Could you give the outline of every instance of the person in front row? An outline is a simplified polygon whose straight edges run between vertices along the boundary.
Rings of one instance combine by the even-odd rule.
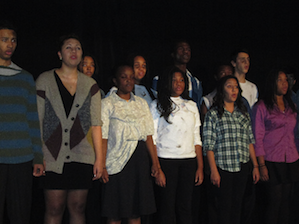
[[[30,219],[32,196],[32,174],[36,177],[43,175],[44,168],[43,163],[43,152],[42,154],[38,115],[37,111],[36,92],[35,84],[32,75],[13,63],[11,59],[17,46],[17,35],[16,30],[10,22],[6,21],[0,21],[0,117],[0,223],[4,223],[4,219],[6,211],[9,220],[11,224],[30,224]]]
[[[208,161],[211,173],[210,178],[212,185],[212,191],[216,198],[216,205],[217,223],[226,224],[239,224],[240,222],[242,207],[242,201],[248,179],[247,177],[249,172],[252,172],[254,184],[258,183],[260,175],[253,145],[255,143],[252,131],[250,118],[246,108],[242,103],[241,90],[237,78],[233,76],[225,76],[218,82],[217,92],[213,106],[206,114],[203,129],[203,149]],[[253,169],[250,163],[250,158],[253,164]]]
[[[129,224],[141,224],[141,215],[148,215],[154,213],[156,209],[151,175],[155,177],[159,174],[160,164],[153,143],[152,136],[154,132],[153,120],[151,116],[147,102],[143,99],[137,96],[132,93],[134,86],[134,73],[132,67],[125,65],[117,67],[113,81],[117,88],[117,91],[112,92],[111,95],[102,100],[103,139],[103,145],[105,164],[104,171],[102,179],[104,183],[102,187],[103,191],[102,198],[102,215],[108,218],[106,222],[110,224],[121,223],[123,218],[127,218]],[[150,164],[149,154],[152,162],[151,169]]]
[[[38,78],[36,83],[37,87],[37,99],[39,116],[42,133],[43,149],[45,161],[46,174],[41,180],[41,186],[44,190],[46,208],[44,222],[45,224],[56,223],[61,223],[66,205],[70,215],[70,223],[85,223],[85,207],[88,190],[92,185],[92,181],[100,178],[103,171],[103,158],[101,132],[101,94],[95,80],[78,71],[77,67],[81,60],[82,54],[82,48],[79,39],[76,35],[61,36],[58,54],[62,64],[60,68],[50,70],[41,74]]]
[[[158,98],[151,105],[151,111],[154,121],[155,131],[154,140],[162,170],[156,180],[157,184],[161,186],[166,176],[166,183],[159,188],[159,200],[158,215],[159,223],[163,224],[165,223],[170,224],[174,223],[181,224],[192,224],[192,197],[194,185],[200,185],[203,181],[203,163],[200,133],[200,118],[197,106],[188,95],[188,79],[185,73],[175,66],[159,78],[158,87]]]
[[[289,208],[291,187],[294,183],[299,181],[299,160],[295,137],[297,130],[296,124],[297,112],[296,108],[291,98],[291,91],[288,87],[288,80],[285,72],[281,69],[273,69],[268,76],[264,95],[261,101],[258,102],[253,109],[253,128],[256,141],[255,145],[255,149],[260,168],[261,178],[265,189],[267,202],[266,209],[264,216],[264,223],[270,224],[281,223],[289,223]]]

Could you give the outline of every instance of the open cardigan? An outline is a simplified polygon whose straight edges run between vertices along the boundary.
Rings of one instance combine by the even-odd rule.
[[[77,162],[89,164],[94,164],[95,156],[92,140],[92,135],[91,126],[102,126],[101,115],[101,94],[98,86],[94,80],[79,72],[78,71],[78,76],[76,93],[70,113],[68,117],[66,115],[63,103],[55,78],[54,69],[43,73],[39,76],[36,82],[37,92],[37,99],[39,116],[41,128],[44,157],[46,162],[46,170],[62,174],[64,163],[69,162]]]

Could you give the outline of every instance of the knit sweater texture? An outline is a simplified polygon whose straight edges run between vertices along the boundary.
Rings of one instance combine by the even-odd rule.
[[[39,124],[37,109],[35,83],[31,74],[12,63],[9,67],[0,66],[0,144],[0,164],[17,164],[27,162],[33,160],[33,164],[43,164],[43,156],[41,148],[41,144]]]
[[[46,171],[52,171],[59,174],[63,172],[64,163],[75,162],[90,164],[94,164],[95,160],[95,155],[93,147],[92,134],[92,126],[102,126],[101,115],[101,94],[98,86],[94,80],[79,72],[78,73],[77,87],[75,96],[71,110],[68,117],[66,115],[63,103],[54,74],[54,69],[43,73],[39,76],[36,82],[37,90],[37,95],[38,109],[42,135],[42,148],[46,163]]]

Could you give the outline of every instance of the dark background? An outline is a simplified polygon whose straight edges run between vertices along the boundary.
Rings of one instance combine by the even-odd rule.
[[[298,71],[299,51],[299,30],[298,1],[261,0],[257,1],[229,0],[169,0],[149,1],[133,0],[129,1],[121,0],[97,0],[93,1],[67,0],[6,0],[0,0],[0,18],[11,20],[18,29],[18,46],[13,57],[15,63],[33,74],[35,78],[42,72],[61,65],[57,55],[57,41],[60,35],[71,33],[76,33],[81,37],[85,53],[89,52],[95,55],[98,61],[100,73],[100,87],[107,91],[109,87],[108,81],[111,76],[111,70],[119,61],[124,59],[128,54],[136,51],[146,54],[150,72],[149,76],[160,75],[163,68],[171,63],[170,53],[171,49],[171,43],[176,39],[187,39],[192,47],[192,57],[188,66],[199,79],[203,81],[204,92],[208,93],[213,87],[214,82],[213,77],[219,64],[230,63],[230,53],[236,48],[242,47],[249,49],[251,60],[251,66],[247,78],[257,84],[261,92],[266,81],[266,77],[271,68],[278,65],[290,66]],[[42,193],[35,180],[33,208],[33,223],[41,223],[44,211]],[[94,203],[95,210],[99,211],[96,206]]]
[[[265,0],[255,1],[185,0],[136,1],[112,0],[83,1],[77,0],[53,0],[49,1],[41,0],[31,0],[21,1],[11,0],[5,2],[1,0],[0,11],[0,16],[13,22],[18,29],[18,46],[13,58],[14,62],[30,72],[36,77],[42,72],[61,65],[57,55],[57,38],[63,34],[76,32],[81,38],[85,52],[90,52],[96,56],[100,69],[100,86],[106,91],[109,87],[107,81],[111,75],[111,70],[117,62],[125,58],[128,54],[136,51],[145,53],[149,66],[149,76],[159,75],[164,67],[171,63],[170,53],[172,40],[183,38],[189,41],[192,49],[192,58],[188,66],[199,79],[203,81],[204,92],[208,93],[214,85],[213,76],[219,64],[230,62],[230,53],[235,49],[241,47],[249,50],[251,59],[251,65],[247,78],[258,85],[259,90],[263,89],[265,78],[272,67],[278,65],[291,66],[298,70],[299,49],[298,44],[299,24],[298,15],[299,9],[297,1],[281,1]]]

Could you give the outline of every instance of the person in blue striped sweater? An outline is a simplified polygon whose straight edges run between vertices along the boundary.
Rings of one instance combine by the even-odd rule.
[[[16,31],[8,21],[0,21],[0,117],[0,223],[3,223],[4,205],[6,204],[9,219],[11,224],[29,224],[30,220],[32,189],[32,165],[33,167],[33,175],[38,177],[42,175],[44,170],[43,163],[43,156],[41,148],[41,142],[38,116],[37,112],[35,84],[32,75],[20,68],[11,61],[11,58],[17,45]]]

